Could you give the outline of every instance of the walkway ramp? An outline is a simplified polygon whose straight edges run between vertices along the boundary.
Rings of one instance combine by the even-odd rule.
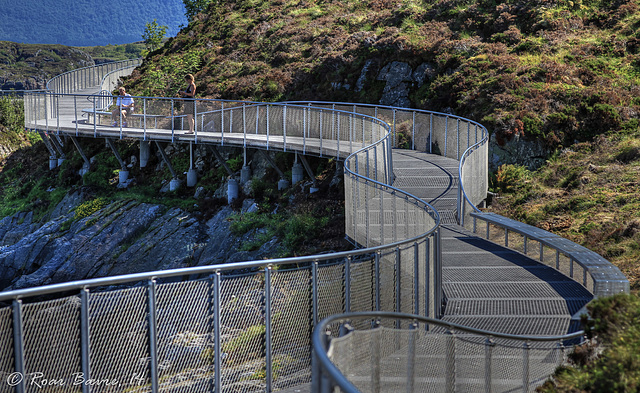
[[[442,242],[443,286],[445,305],[443,319],[458,324],[496,332],[524,335],[560,335],[579,330],[579,324],[576,313],[593,298],[592,294],[580,284],[554,269],[518,252],[481,238],[456,223],[456,196],[458,192],[458,160],[416,151],[393,150],[393,159],[395,180],[394,185],[428,202],[438,210],[445,224],[442,229]]]

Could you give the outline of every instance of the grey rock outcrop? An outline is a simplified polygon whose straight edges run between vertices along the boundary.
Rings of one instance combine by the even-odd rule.
[[[238,237],[229,230],[230,224],[227,218],[235,212],[226,206],[205,223],[182,209],[130,201],[122,201],[111,204],[89,216],[78,220],[73,219],[74,212],[68,208],[74,196],[69,196],[56,210],[63,213],[42,225],[32,223],[32,214],[19,213],[0,222],[0,290],[16,289],[90,278],[168,269],[261,259],[272,256],[277,253],[279,245],[276,240],[268,241],[255,251],[239,251],[241,245],[258,235],[257,231]]]

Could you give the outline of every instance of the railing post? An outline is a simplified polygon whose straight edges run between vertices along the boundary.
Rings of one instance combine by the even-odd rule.
[[[225,108],[224,101],[222,101],[221,104],[221,109],[220,113],[221,117],[221,123],[220,127],[221,133],[221,145],[224,146],[224,119],[225,111],[224,113]]]
[[[87,288],[83,288],[80,293],[81,307],[80,313],[81,353],[81,369],[85,380],[91,380],[90,363],[90,336],[89,331],[90,327],[89,320],[89,291]],[[82,393],[89,393],[90,389],[88,384],[82,384]]]
[[[492,389],[492,355],[493,347],[495,346],[495,342],[489,337],[485,341],[485,377],[484,379],[485,393],[491,393]]]
[[[13,332],[14,354],[14,370],[18,375],[22,376],[16,386],[16,393],[24,393],[26,389],[25,380],[24,353],[22,310],[22,300],[16,299],[12,301],[13,323]]]
[[[417,242],[414,242],[414,300],[415,304],[414,305],[414,313],[419,316],[420,310],[420,296],[419,273],[419,246]],[[428,266],[425,267],[428,268]]]
[[[445,118],[445,134],[444,153],[444,157],[448,157],[447,153],[448,143],[448,121],[449,117],[448,114]]]
[[[271,280],[272,266],[268,265],[265,269],[265,353],[265,359],[266,365],[265,369],[266,391],[268,393],[272,392],[272,353],[271,320]]]
[[[400,247],[396,247],[395,252],[395,257],[396,261],[395,270],[395,311],[397,312],[401,312],[401,254]],[[398,323],[395,328],[401,328]]]
[[[529,342],[525,342],[523,346],[523,376],[522,374],[523,380],[522,378],[523,384],[523,393],[527,393],[528,392],[529,382],[529,358],[530,346]]]
[[[417,327],[417,323],[414,321],[410,326],[408,345],[407,368],[407,384],[406,393],[413,393],[414,391],[415,372],[416,346],[416,336],[418,331]]]
[[[445,392],[450,393],[455,392],[456,378],[456,363],[455,359],[456,353],[456,340],[454,332],[451,329],[446,332],[446,361],[445,366]]]
[[[311,265],[312,271],[312,321],[314,328],[318,323],[318,270],[319,260],[314,260]]]
[[[282,110],[283,116],[283,148],[286,153],[287,150],[287,145],[286,141],[287,131],[287,105],[284,105]]]
[[[157,393],[159,388],[158,381],[158,369],[157,346],[157,329],[156,322],[157,324],[156,311],[156,283],[155,279],[148,280],[148,313],[149,335],[150,363],[151,386],[151,390],[153,393]]]
[[[381,250],[377,250],[375,256],[374,262],[375,274],[374,272],[375,278],[375,310],[380,312],[381,308],[381,299],[380,276],[380,264]]]
[[[220,314],[221,309],[220,305],[221,303],[220,299],[221,295],[221,275],[219,271],[216,271],[213,277],[214,290],[213,299],[213,306],[214,310],[213,314],[214,324],[214,364],[215,392],[218,393],[222,392],[221,381],[221,375],[222,371],[221,362],[221,332],[220,325],[221,321]]]
[[[372,346],[372,353],[371,359],[372,363],[371,365],[372,369],[371,376],[371,391],[374,393],[380,393],[381,389],[380,381],[381,377],[381,353],[381,346],[380,344],[382,332],[383,330],[379,328],[379,321],[375,321],[374,330],[374,334]]]
[[[270,127],[270,119],[269,112],[270,106],[271,105],[267,104],[266,109],[266,146],[268,151],[269,149],[269,145]]]
[[[432,317],[432,311],[430,308],[430,304],[431,300],[435,300],[435,298],[431,296],[431,292],[436,289],[431,285],[430,278],[431,274],[430,273],[432,267],[431,265],[433,260],[430,256],[431,249],[430,248],[430,243],[432,239],[436,242],[434,236],[431,236],[426,239],[425,244],[425,289],[424,287],[425,295],[425,317]]]
[[[351,312],[351,270],[352,256],[348,256],[345,262],[344,276],[345,290],[345,312]]]

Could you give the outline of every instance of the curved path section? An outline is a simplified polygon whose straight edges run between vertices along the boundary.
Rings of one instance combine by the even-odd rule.
[[[25,94],[25,127],[42,133],[53,145],[64,143],[64,138],[136,139],[143,143],[209,143],[337,157],[345,162],[346,235],[362,248],[348,252],[282,260],[258,261],[106,278],[0,293],[0,302],[12,302],[0,312],[0,364],[21,374],[46,371],[60,379],[78,372],[104,379],[130,380],[131,364],[152,391],[175,390],[186,380],[194,387],[212,386],[211,390],[275,391],[303,385],[310,381],[311,331],[320,319],[343,312],[394,311],[444,319],[484,330],[533,335],[560,335],[572,330],[571,316],[594,296],[580,284],[527,256],[526,237],[524,254],[479,238],[469,231],[468,201],[475,206],[486,196],[487,131],[479,124],[450,115],[394,108],[334,103],[267,103],[197,100],[195,134],[186,134],[180,100],[157,97],[136,97],[136,113],[127,128],[111,127],[92,86],[75,87],[73,95],[48,92]],[[49,363],[57,355],[48,347],[50,331],[56,332],[55,340],[70,349],[57,362]],[[393,149],[398,133],[410,136],[412,150]],[[56,295],[52,301],[32,302],[32,297]],[[473,179],[460,188],[460,173]],[[300,267],[292,270],[272,268],[293,263]],[[192,370],[206,370],[196,376]]]

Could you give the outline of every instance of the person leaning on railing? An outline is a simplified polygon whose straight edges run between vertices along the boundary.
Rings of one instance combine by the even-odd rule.
[[[118,126],[118,120],[121,116],[123,127],[127,127],[127,115],[132,113],[134,109],[134,101],[131,95],[126,92],[124,87],[119,87],[119,95],[116,101],[116,107],[112,110],[111,115],[112,122],[111,126]]]

